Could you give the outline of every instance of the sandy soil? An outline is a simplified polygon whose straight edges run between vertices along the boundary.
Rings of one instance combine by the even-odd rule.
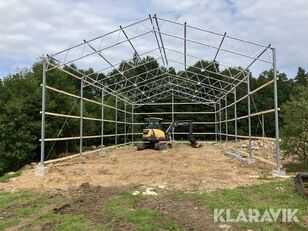
[[[0,189],[11,191],[22,189],[47,190],[47,191],[68,190],[71,188],[78,187],[83,183],[89,183],[94,186],[111,187],[136,186],[150,186],[173,189],[178,189],[188,191],[202,191],[211,190],[219,188],[233,188],[238,186],[262,183],[263,181],[254,177],[263,173],[271,171],[273,167],[264,163],[259,162],[249,165],[245,162],[239,160],[231,159],[223,155],[223,147],[216,144],[206,144],[197,150],[187,145],[183,144],[173,148],[159,151],[155,150],[150,150],[136,151],[136,148],[132,146],[127,146],[120,148],[109,149],[106,153],[106,157],[99,156],[98,153],[90,154],[82,158],[79,157],[61,162],[53,163],[47,165],[49,172],[47,176],[43,177],[35,176],[35,167],[26,169],[23,171],[21,176],[12,179],[7,183],[0,184]]]

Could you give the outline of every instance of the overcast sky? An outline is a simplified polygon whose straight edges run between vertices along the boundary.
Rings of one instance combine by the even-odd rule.
[[[152,0],[133,0],[129,1],[105,0],[90,0],[86,1],[76,0],[1,0],[0,5],[0,76],[4,76],[14,72],[19,68],[29,67],[43,54],[50,54],[78,43],[85,39],[89,39],[118,28],[123,25],[145,18],[156,13],[160,17],[181,22],[187,21],[188,24],[223,33],[266,44],[270,44],[277,49],[278,70],[287,73],[289,77],[294,77],[299,65],[308,71],[308,0],[278,0],[274,1],[262,0]]]

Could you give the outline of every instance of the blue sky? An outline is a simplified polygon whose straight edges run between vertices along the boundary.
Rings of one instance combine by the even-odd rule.
[[[0,2],[0,77],[13,73],[19,68],[27,68],[43,54],[50,54],[78,43],[84,39],[88,39],[105,33],[132,22],[145,18],[150,14],[156,13],[160,17],[181,22],[186,22],[192,25],[219,32],[226,32],[231,35],[245,39],[267,44],[271,43],[273,47],[277,47],[277,54],[278,70],[287,73],[289,77],[294,77],[299,65],[308,71],[308,33],[307,29],[308,23],[308,1],[302,0],[279,0],[275,1],[257,0],[176,0],[149,0],[145,1],[139,0],[125,1],[105,0],[101,1],[97,0],[84,1],[78,0],[46,0],[42,1],[30,0],[7,0]]]

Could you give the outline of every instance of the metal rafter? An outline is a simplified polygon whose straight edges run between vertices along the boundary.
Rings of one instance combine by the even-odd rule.
[[[211,100],[217,100],[218,96],[209,93],[205,91],[204,87],[200,87],[192,86],[193,84],[186,81],[181,81],[179,82],[176,75],[171,75],[171,80],[169,81],[165,78],[159,79],[150,83],[149,84],[147,88],[149,89],[144,89],[143,93],[135,94],[129,97],[129,99],[142,98],[142,94],[143,96],[145,92],[149,95],[151,95],[158,91],[162,90],[162,86],[164,86],[164,89],[168,89],[168,88],[172,90],[176,87],[178,87],[186,91],[191,91],[197,96],[202,95],[199,97],[206,98],[211,98]]]
[[[160,29],[159,24],[155,13],[154,17],[156,24],[157,30],[158,33],[160,38],[161,44],[163,51],[165,59],[166,64],[168,67],[168,61],[164,45],[161,32],[160,33]],[[155,32],[157,31],[154,29],[152,30]]]
[[[91,73],[87,75],[82,74],[86,79],[90,79],[89,83],[85,82],[84,87],[91,85],[95,85],[106,88],[106,96],[110,94],[117,95],[129,99],[131,95],[143,95],[146,99],[152,95],[145,95],[147,91],[146,85],[154,81],[159,82],[161,78],[166,79],[162,81],[174,83],[176,81],[177,86],[188,88],[201,94],[205,93],[215,98],[222,99],[224,95],[232,92],[235,87],[246,81],[245,77],[249,72],[249,68],[257,61],[273,64],[269,61],[262,59],[262,55],[271,47],[229,36],[225,33],[222,34],[189,25],[185,22],[181,23],[176,22],[149,15],[149,17],[127,26],[122,26],[118,29],[113,31],[89,40],[52,55],[48,61],[55,60],[57,65],[52,65],[47,71],[54,68],[66,66],[71,63],[84,59],[96,54],[110,65],[102,69],[98,72]],[[141,62],[135,65],[130,63],[133,58],[128,59],[115,63],[110,62],[101,52],[115,47],[128,42]],[[187,54],[187,42],[216,50],[214,58],[205,67],[201,61],[201,67],[192,66],[193,68],[189,69],[187,61],[187,57],[193,58],[202,61],[204,59],[195,55]],[[253,61],[244,69],[239,69],[235,67],[229,68],[228,66],[216,61],[220,51],[222,51],[236,56],[240,56]],[[153,32],[157,47],[146,52],[138,52],[134,45],[133,40],[143,37]],[[187,28],[210,34],[221,38],[218,46],[212,45],[206,42],[198,41],[187,36]],[[170,61],[171,62],[185,66],[183,70],[174,75],[163,69],[155,68],[149,69],[147,65],[153,61],[158,62],[160,59],[163,64],[168,66]],[[163,35],[174,39],[183,41],[183,51],[179,51],[167,48],[163,40]],[[164,22],[179,26],[183,28],[182,37],[178,36],[174,31],[174,35],[164,30]],[[102,47],[104,43],[104,39],[111,35],[115,35],[118,33],[123,33],[125,37],[119,41],[114,41],[113,44]],[[134,35],[128,36],[125,30],[131,28],[139,27],[142,24],[144,31],[137,33],[137,29]],[[239,46],[232,47],[232,50],[222,46],[226,39],[238,42]],[[148,61],[141,60],[145,55],[158,51],[161,56]],[[167,57],[167,52],[174,52],[183,56],[183,60],[175,60]],[[141,66],[145,67],[146,71],[129,77],[125,74],[135,70]],[[264,49],[262,52],[251,55],[248,45]],[[77,48],[82,51],[79,57],[70,57],[70,54]],[[216,62],[221,66],[228,68],[227,75],[217,69]],[[246,45],[249,52],[245,53],[236,49],[242,44]],[[60,62],[57,58],[59,54],[65,55],[64,62]],[[84,53],[85,46],[89,46],[94,52]],[[90,44],[99,41],[99,45],[97,49]],[[115,70],[116,73],[109,75],[105,73],[109,70]],[[110,83],[115,76],[119,79],[113,83]],[[237,70],[238,74],[232,74],[231,69]],[[123,63],[123,71],[117,67]],[[96,75],[95,79],[88,77]],[[174,86],[168,85],[172,90]],[[129,68],[125,68],[126,63]],[[195,73],[194,69],[199,71]],[[161,20],[163,24],[159,24]],[[106,85],[107,81],[110,84]]]
[[[126,79],[131,82],[131,81],[127,79],[125,75],[116,67],[107,59],[100,53],[102,52],[96,52],[96,49],[87,42],[84,40],[90,48],[94,50],[96,53],[97,54],[103,59],[111,66],[122,76]],[[137,87],[135,88],[139,91],[142,91]]]
[[[157,34],[155,30],[155,27],[153,22],[152,17],[150,14],[149,17],[152,27],[153,31],[156,41],[157,45],[159,49],[162,60],[164,65],[165,65],[165,63],[162,52],[161,47],[158,40]]]
[[[198,81],[194,80],[191,78],[187,76],[186,78],[179,75],[175,75],[168,72],[163,72],[160,74],[153,75],[153,77],[149,78],[146,77],[141,80],[143,81],[137,81],[139,82],[135,84],[141,89],[143,89],[141,88],[148,85],[154,80],[155,80],[168,77],[168,76],[172,76],[177,78],[178,79],[188,82],[199,87],[203,87],[203,88],[208,90],[209,92],[213,92],[214,95],[217,94],[217,96],[226,92],[228,92],[227,91],[223,89],[217,88],[216,87],[203,82],[205,80],[202,80],[198,79]],[[133,89],[133,93],[131,94],[136,94],[136,91],[135,86],[132,86],[130,85],[126,87],[122,87],[117,91],[120,92],[123,94],[131,92]],[[128,94],[125,95],[128,96]]]

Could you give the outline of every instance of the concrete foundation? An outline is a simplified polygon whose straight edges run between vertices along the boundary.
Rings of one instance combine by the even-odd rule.
[[[246,160],[248,164],[254,164],[256,161],[256,159],[252,158],[248,158],[250,157],[246,158]]]
[[[35,176],[46,176],[48,173],[48,168],[44,166],[40,165],[39,165],[35,172]]]
[[[273,170],[272,172],[273,176],[278,177],[282,177],[283,179],[286,175],[286,172],[280,169],[280,171],[276,170]]]

